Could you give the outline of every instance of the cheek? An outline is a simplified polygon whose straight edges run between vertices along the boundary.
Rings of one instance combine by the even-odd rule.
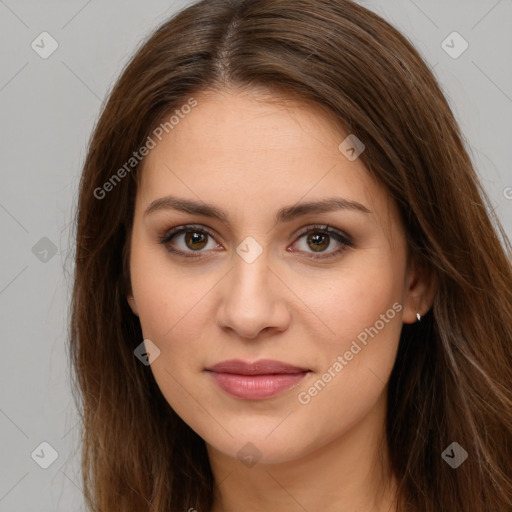
[[[324,303],[319,302],[322,318],[333,332],[315,339],[317,352],[321,354],[317,374],[305,385],[296,390],[297,399],[300,404],[299,409],[305,422],[311,422],[308,426],[313,437],[325,440],[333,439],[362,420],[382,397],[395,362],[402,325],[401,318],[400,288],[391,277],[375,271],[351,277],[345,276],[330,293],[330,299]],[[323,426],[319,426],[311,418],[324,418]]]
[[[308,305],[317,312],[322,322],[329,329],[322,329],[322,335],[316,337],[314,332],[310,332],[319,354],[319,382],[315,388],[302,388],[304,401],[316,402],[311,408],[330,408],[334,402],[338,403],[343,411],[352,410],[355,417],[371,404],[378,398],[388,380],[395,361],[402,324],[402,290],[403,282],[401,268],[403,262],[401,255],[390,255],[376,251],[362,256],[325,282],[323,287],[321,282],[310,292]],[[334,412],[334,422],[340,420]]]
[[[400,296],[393,282],[384,279],[379,282],[373,280],[366,291],[361,289],[361,281],[347,282],[334,300],[324,305],[321,310],[331,331],[329,336],[323,336],[318,348],[324,355],[323,368],[343,377],[334,379],[341,386],[358,393],[363,391],[369,383],[368,378],[373,382],[372,372],[379,380],[386,381],[394,363],[402,324],[401,319],[402,304],[400,302]]]
[[[325,334],[320,338],[325,345],[325,350],[332,354],[332,350],[341,350],[361,333],[381,319],[381,315],[385,316],[387,330],[388,325],[397,323],[395,317],[400,317],[398,307],[392,308],[395,303],[401,304],[403,296],[402,255],[382,250],[373,250],[363,254],[355,253],[341,268],[315,280],[314,287],[309,280],[301,279],[302,287],[297,289],[298,294],[306,298],[305,302],[314,311],[325,326]],[[402,324],[398,320],[398,332]],[[382,326],[380,321],[378,327]]]
[[[171,264],[160,256],[152,258],[148,253],[133,253],[132,278],[132,288],[137,301],[138,313],[144,339],[150,339],[160,349],[160,354],[150,367],[156,382],[166,400],[185,422],[194,424],[204,413],[200,406],[195,407],[190,397],[197,394],[195,378],[203,370],[205,350],[205,333],[213,331],[206,324],[211,321],[211,316],[206,309],[208,302],[208,296],[215,282],[213,278],[205,276],[201,279],[193,278]]]
[[[206,271],[200,276],[195,272],[171,263],[165,249],[160,246],[154,247],[142,244],[133,247],[130,263],[132,289],[137,302],[138,314],[144,337],[150,339],[158,346],[162,353],[170,355],[176,350],[192,351],[196,349],[196,345],[204,328],[204,324],[211,315],[207,315],[204,309],[208,302],[207,298],[215,283],[215,277]]]

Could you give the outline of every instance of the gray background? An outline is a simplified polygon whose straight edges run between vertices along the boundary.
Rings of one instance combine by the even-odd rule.
[[[142,39],[174,11],[191,2],[96,0],[0,0],[0,125],[1,151],[0,224],[2,242],[0,254],[0,307],[2,338],[0,365],[0,511],[18,512],[75,511],[84,510],[80,485],[77,416],[70,390],[66,354],[67,315],[72,263],[68,257],[70,225],[86,145],[103,100],[126,61]],[[512,232],[512,129],[511,125],[512,107],[512,0],[387,0],[360,1],[384,17],[406,34],[432,66],[462,128],[470,154],[509,236]],[[455,30],[469,43],[469,49],[456,59],[448,55],[440,44]],[[58,452],[58,457],[48,469],[42,469],[30,455],[45,440]],[[33,40],[49,49],[49,40],[42,44],[38,36],[45,30],[58,42],[58,49],[45,60],[31,48]],[[49,451],[44,447],[37,460],[49,460]],[[454,52],[460,48],[460,41],[447,39]]]

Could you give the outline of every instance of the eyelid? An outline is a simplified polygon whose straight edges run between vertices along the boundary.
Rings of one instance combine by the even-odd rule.
[[[354,246],[352,239],[348,234],[339,229],[333,227],[327,224],[317,224],[313,225],[309,225],[296,232],[293,236],[295,245],[303,236],[311,232],[321,232],[335,238],[338,243],[341,244],[341,247],[327,252],[307,252],[299,251],[300,255],[311,260],[326,260],[330,258],[334,258],[344,252],[345,250]]]
[[[215,238],[215,236],[212,229],[207,226],[203,224],[182,224],[184,225],[179,225],[167,230],[164,234],[160,237],[162,241],[168,240],[174,236],[181,233],[194,230],[205,232],[209,235]]]
[[[207,226],[200,224],[183,224],[169,229],[161,236],[159,236],[159,243],[163,244],[170,253],[176,254],[185,257],[193,258],[196,257],[205,257],[202,253],[206,253],[209,251],[183,251],[176,249],[172,249],[167,246],[171,239],[186,232],[195,230],[199,232],[203,232],[213,239],[219,245],[216,234],[214,234],[212,229]]]
[[[300,229],[293,235],[293,239],[298,238],[310,232],[315,231],[319,231],[324,232],[328,234],[333,234],[337,235],[341,238],[348,244],[348,243],[352,244],[353,243],[350,236],[339,229],[332,226],[328,224],[313,224]]]

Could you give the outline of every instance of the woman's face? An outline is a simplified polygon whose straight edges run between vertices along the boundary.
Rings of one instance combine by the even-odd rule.
[[[144,337],[161,351],[150,367],[166,400],[182,419],[205,440],[210,450],[227,456],[270,463],[291,461],[304,457],[364,425],[367,433],[384,429],[387,382],[395,360],[402,322],[412,322],[423,305],[413,267],[408,265],[406,245],[396,206],[352,151],[338,148],[348,134],[341,134],[320,110],[297,102],[267,102],[262,94],[227,91],[196,95],[197,105],[166,133],[146,157],[137,195],[131,244],[130,269],[133,297],[129,304],[140,319]],[[212,366],[228,361],[212,372]],[[260,363],[272,359],[276,364]]]

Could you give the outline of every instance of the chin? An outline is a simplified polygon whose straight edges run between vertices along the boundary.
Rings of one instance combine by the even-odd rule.
[[[292,462],[304,455],[305,448],[302,450],[298,440],[294,440],[292,436],[288,436],[288,443],[283,444],[282,440],[270,439],[266,438],[268,434],[263,434],[259,437],[253,437],[247,436],[231,438],[220,442],[215,442],[211,443],[206,441],[210,448],[230,458],[236,459],[249,468],[257,464],[280,464]]]

